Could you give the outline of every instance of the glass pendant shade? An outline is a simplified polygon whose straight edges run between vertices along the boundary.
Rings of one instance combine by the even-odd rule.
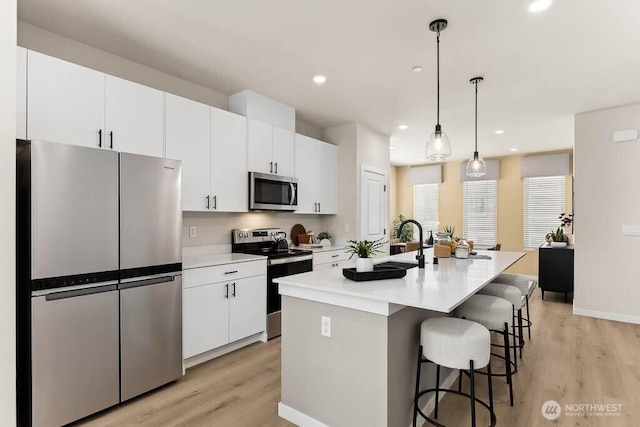
[[[438,127],[436,127],[436,130],[432,133],[428,142],[427,141],[425,157],[429,160],[434,161],[441,161],[445,159],[451,155],[451,145],[448,136]]]
[[[486,173],[486,165],[483,159],[479,156],[478,152],[474,152],[474,156],[468,161],[466,169],[466,175],[473,178],[478,178],[484,176]]]

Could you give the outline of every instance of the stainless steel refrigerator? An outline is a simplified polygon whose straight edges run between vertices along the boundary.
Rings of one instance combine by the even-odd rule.
[[[18,410],[20,426],[59,426],[75,421],[179,378],[182,374],[181,197],[181,164],[177,161],[39,141],[17,141],[17,236]]]

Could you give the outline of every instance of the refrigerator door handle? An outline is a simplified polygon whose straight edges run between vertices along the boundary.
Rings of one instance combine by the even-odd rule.
[[[50,293],[45,295],[45,301],[51,301],[72,298],[81,296],[113,291],[117,290],[117,285],[111,285],[81,289],[78,289],[69,291],[65,291]]]
[[[152,278],[129,282],[120,284],[119,289],[123,290],[124,289],[128,289],[142,286],[146,286],[155,284],[175,281],[175,276],[164,276],[162,277]]]

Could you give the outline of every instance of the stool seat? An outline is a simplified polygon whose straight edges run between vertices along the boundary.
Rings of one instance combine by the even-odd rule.
[[[531,294],[535,288],[537,280],[536,276],[525,275],[509,273],[502,273],[493,280],[492,283],[499,283],[518,287],[520,290],[522,295],[526,296]]]
[[[454,311],[454,315],[480,324],[490,330],[503,331],[505,323],[510,327],[513,323],[513,305],[508,301],[502,298],[490,295],[474,294]]]
[[[473,366],[477,369],[487,366],[490,360],[490,334],[487,328],[473,321],[448,317],[428,319],[422,322],[420,339],[424,357],[437,364],[451,369],[469,369],[469,361],[473,361]]]
[[[487,285],[478,292],[477,294],[490,295],[505,299],[511,303],[517,310],[523,307],[523,303],[522,294],[520,290],[515,286],[492,282]]]

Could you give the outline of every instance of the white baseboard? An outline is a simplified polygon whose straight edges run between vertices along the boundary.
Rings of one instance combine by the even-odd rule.
[[[198,355],[196,355],[184,360],[183,365],[184,369],[187,369],[197,365],[208,361],[257,342],[267,342],[262,338],[266,336],[266,332],[252,335],[243,339],[230,343],[226,345],[209,351]]]
[[[640,324],[640,317],[620,314],[590,310],[582,309],[574,307],[573,310],[573,314],[576,315],[597,318],[627,323]]]
[[[281,402],[278,402],[278,415],[283,418],[298,426],[303,427],[329,427],[329,426],[315,419],[292,408]]]
[[[302,427],[330,427],[325,424],[281,402],[278,402],[278,415],[296,425]],[[442,388],[449,388],[454,384],[458,377],[459,370],[452,370],[442,383]],[[425,405],[421,408],[425,414],[430,414],[435,407],[435,394],[426,401]],[[446,392],[442,392],[439,396],[439,401],[443,398]]]

